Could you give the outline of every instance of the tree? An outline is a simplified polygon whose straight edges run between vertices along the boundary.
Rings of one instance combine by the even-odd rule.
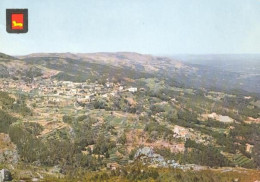
[[[254,147],[252,153],[253,159],[259,169],[260,167],[260,137],[259,135],[255,137]]]
[[[118,138],[117,142],[123,145],[127,142],[126,134],[124,133]]]

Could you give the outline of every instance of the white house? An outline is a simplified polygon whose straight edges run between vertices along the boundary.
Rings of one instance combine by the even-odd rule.
[[[127,90],[130,92],[134,92],[132,93],[137,92],[137,88],[136,87],[132,87]]]

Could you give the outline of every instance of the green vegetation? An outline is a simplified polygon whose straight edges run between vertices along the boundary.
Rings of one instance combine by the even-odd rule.
[[[0,134],[1,132],[5,133],[8,133],[9,129],[9,127],[12,123],[16,122],[17,119],[14,117],[13,117],[7,113],[1,110],[0,111]]]
[[[15,99],[10,97],[8,93],[4,92],[1,92],[0,90],[0,106],[1,106],[3,110],[8,110],[12,109],[14,101],[15,101]]]
[[[194,141],[188,139],[185,144],[185,148],[192,148],[192,150],[193,151],[189,152],[186,150],[183,155],[182,162],[185,163],[191,163],[213,167],[234,166],[227,160],[228,159],[219,152],[221,151],[212,145],[206,146],[199,144]]]
[[[161,137],[165,139],[172,139],[173,131],[168,128],[165,126],[158,124],[160,123],[154,122],[150,122],[145,126],[144,131],[145,131],[149,133],[150,139],[155,140],[160,138]]]
[[[14,98],[10,97],[8,93],[0,91],[0,132],[7,133],[8,133],[9,127],[11,124],[17,121],[17,118],[13,116],[13,113],[17,113],[23,115],[21,116],[25,116],[31,114],[31,113],[30,109],[26,106],[24,97],[22,97],[19,99],[15,100]]]
[[[90,156],[91,155],[86,156],[82,154],[77,143],[71,143],[70,141],[58,139],[49,139],[45,140],[44,138],[37,138],[35,132],[32,132],[31,127],[35,127],[40,128],[32,124],[22,123],[14,123],[10,128],[9,133],[11,140],[16,144],[22,161],[28,163],[32,163],[38,161],[41,165],[52,166],[56,165],[60,165],[65,172],[73,167],[82,167],[89,168],[94,170],[101,165],[102,165],[101,161],[98,161],[94,158]]]
[[[253,161],[241,154],[237,154],[233,157],[232,161],[235,165],[244,167],[249,168],[253,168],[255,167]]]
[[[97,182],[107,181],[108,182],[118,181],[127,182],[137,181],[148,182],[158,181],[169,182],[210,182],[232,182],[237,181],[244,182],[248,182],[248,180],[256,181],[259,177],[259,173],[252,171],[247,171],[245,174],[240,171],[230,171],[222,172],[224,171],[201,170],[188,170],[184,171],[179,169],[170,169],[154,168],[150,168],[139,163],[135,163],[122,168],[118,168],[117,170],[110,171],[88,172],[76,171],[64,178],[56,179],[58,178],[49,178],[44,181],[71,182],[75,182],[80,180],[84,181]]]

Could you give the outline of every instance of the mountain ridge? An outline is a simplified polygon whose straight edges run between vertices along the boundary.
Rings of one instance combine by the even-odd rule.
[[[130,52],[102,52],[98,53],[36,53],[23,56],[17,56],[16,59],[32,64],[37,65],[41,64],[40,60],[44,61],[44,59],[48,60],[52,59],[53,61],[52,65],[55,64],[59,65],[63,63],[67,63],[69,59],[76,61],[80,64],[89,64],[112,66],[116,68],[130,69],[138,71],[161,75],[163,77],[174,78],[177,82],[182,83],[189,87],[193,87],[218,88],[222,90],[231,90],[238,89],[259,94],[260,96],[260,76],[257,74],[241,72],[236,72],[227,70],[223,67],[217,67],[205,64],[192,64],[188,62],[183,62],[181,58],[176,59],[167,57],[155,56],[147,54],[142,54]],[[13,57],[8,59],[10,60],[14,59]],[[71,64],[78,64],[76,63],[68,63]],[[253,82],[257,84],[252,84]]]

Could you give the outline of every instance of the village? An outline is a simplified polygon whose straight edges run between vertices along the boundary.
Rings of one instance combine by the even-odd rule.
[[[103,98],[107,98],[110,96],[114,96],[121,92],[128,92],[135,93],[138,89],[135,87],[128,87],[124,86],[119,83],[115,84],[108,81],[103,85],[96,82],[91,84],[88,80],[83,83],[77,83],[69,81],[61,81],[48,79],[34,81],[30,83],[21,80],[17,81],[18,80],[4,79],[0,79],[0,91],[4,91],[16,93],[23,93],[34,96],[41,97],[50,97],[50,101],[55,101],[59,102],[63,98],[71,99],[75,99],[76,102],[81,103],[85,103],[90,102],[95,100],[95,96],[99,96]]]

